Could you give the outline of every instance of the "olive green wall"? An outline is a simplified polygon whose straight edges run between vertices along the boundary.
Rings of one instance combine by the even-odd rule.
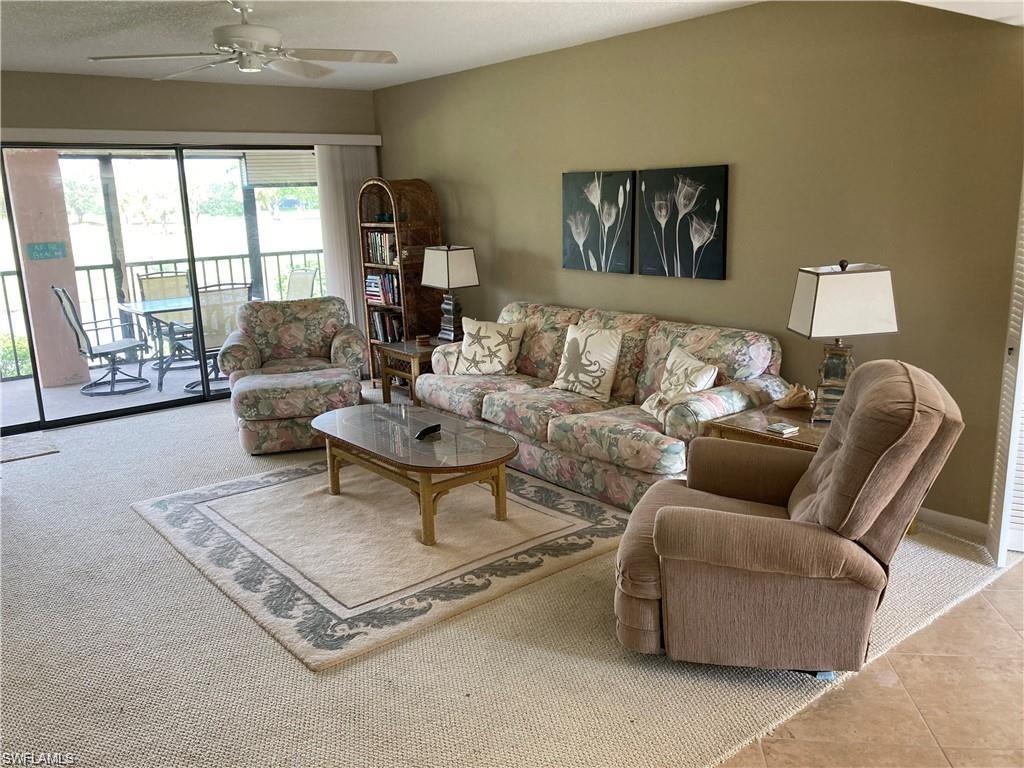
[[[154,81],[145,79],[5,71],[0,74],[0,121],[3,127],[183,131],[215,131],[309,133],[375,133],[372,92],[271,86],[243,86],[175,81]]]
[[[904,3],[783,3],[760,4],[600,42],[374,92],[384,171],[389,178],[420,176],[434,184],[441,197],[446,239],[477,248],[482,287],[459,292],[468,314],[493,318],[504,303],[518,299],[650,312],[659,316],[758,329],[776,334],[784,346],[784,376],[813,384],[822,346],[785,330],[797,267],[848,260],[879,262],[893,267],[901,332],[896,336],[853,339],[858,360],[894,356],[933,371],[962,406],[968,427],[928,503],[935,509],[977,520],[986,520],[1022,169],[1022,45],[1024,30]],[[729,163],[728,280],[721,282],[598,274],[561,270],[561,172],[571,170],[649,168]]]

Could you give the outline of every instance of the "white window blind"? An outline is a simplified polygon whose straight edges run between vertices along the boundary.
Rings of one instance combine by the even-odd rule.
[[[317,183],[317,165],[315,156],[312,150],[291,150],[255,151],[245,150],[243,164],[244,184],[248,186],[275,186]]]
[[[1022,190],[1013,272],[1013,282],[1007,338],[1007,352],[1004,362],[996,447],[996,461],[989,517],[988,547],[998,561],[1002,561],[1004,549],[1024,551],[1024,376],[1021,371],[1020,349],[1024,316],[1024,187]]]

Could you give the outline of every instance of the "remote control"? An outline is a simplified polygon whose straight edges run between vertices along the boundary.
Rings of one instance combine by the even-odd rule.
[[[415,435],[415,439],[419,440],[423,440],[431,435],[439,433],[441,430],[441,424],[435,424],[423,428]]]

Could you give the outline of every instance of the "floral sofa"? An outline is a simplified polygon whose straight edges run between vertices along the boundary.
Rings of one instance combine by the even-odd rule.
[[[237,327],[226,340],[218,355],[218,365],[230,377],[232,406],[237,420],[241,444],[251,455],[301,449],[324,445],[322,437],[313,433],[310,423],[314,417],[333,409],[359,404],[361,400],[361,370],[367,358],[367,345],[364,335],[351,323],[345,301],[336,297],[320,297],[289,301],[253,301],[238,307]]]
[[[422,405],[488,425],[512,435],[520,442],[520,453],[509,465],[549,481],[626,509],[632,509],[649,486],[661,479],[685,477],[687,443],[700,434],[705,421],[763,405],[781,397],[789,386],[779,375],[782,351],[776,338],[754,331],[658,320],[654,315],[521,303],[506,305],[497,321],[503,323],[523,322],[527,325],[513,373],[505,375],[452,375],[461,350],[460,342],[438,346],[432,354],[432,374],[421,375],[416,382],[416,394]],[[575,393],[549,387],[557,373],[568,326],[574,323],[621,330],[624,334],[610,403],[603,403]],[[720,369],[715,387],[691,395],[668,411],[663,423],[638,407],[657,389],[670,351],[676,345]]]

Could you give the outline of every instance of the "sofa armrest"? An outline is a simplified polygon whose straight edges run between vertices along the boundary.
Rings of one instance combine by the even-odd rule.
[[[722,496],[785,507],[796,484],[807,470],[815,454],[810,451],[701,436],[691,441],[687,448],[687,484],[689,488]]]
[[[218,354],[218,365],[221,371],[228,374],[249,370],[258,370],[262,364],[262,359],[258,348],[254,341],[239,330],[235,330],[227,337]]]
[[[881,591],[887,582],[885,570],[874,557],[854,542],[820,525],[784,519],[754,516],[693,507],[663,507],[657,513],[654,529],[655,550],[661,559],[694,561],[751,572],[792,576],[813,579],[850,580],[872,590]]]
[[[783,396],[789,387],[785,380],[775,374],[763,374],[752,379],[730,383],[691,394],[673,406],[665,416],[665,434],[687,442],[701,435],[704,422],[766,405]]]
[[[336,367],[349,370],[355,378],[361,378],[362,370],[368,359],[368,346],[365,336],[355,325],[348,323],[342,327],[334,336],[331,343],[330,354],[331,362]]]
[[[461,341],[441,345],[434,348],[432,352],[431,359],[432,373],[439,375],[449,375],[454,374],[455,368],[460,356],[462,344]]]

